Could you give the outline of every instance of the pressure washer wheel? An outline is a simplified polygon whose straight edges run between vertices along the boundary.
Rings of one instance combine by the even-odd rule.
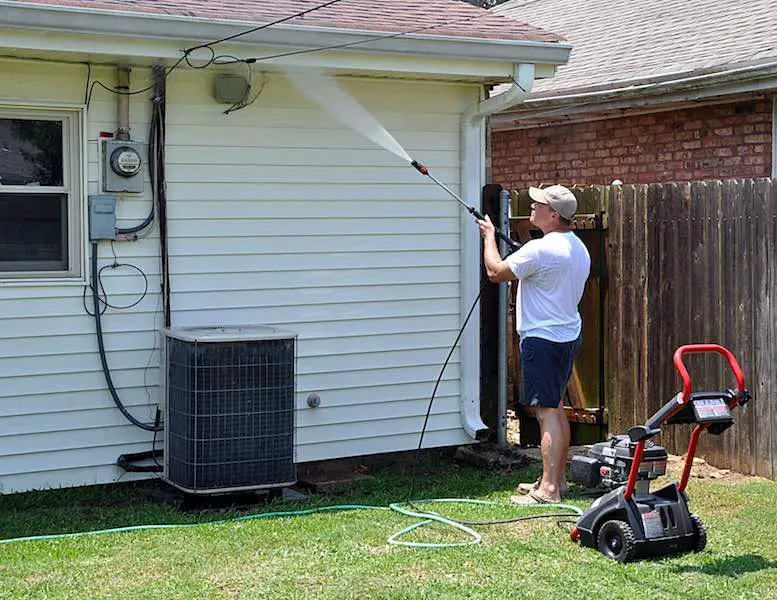
[[[634,533],[631,527],[627,522],[620,520],[611,520],[604,523],[600,529],[597,538],[597,545],[599,550],[606,556],[620,562],[627,562],[633,558],[635,554],[635,538]]]
[[[706,528],[700,518],[694,514],[691,514],[690,516],[695,535],[695,544],[693,550],[695,552],[702,552],[706,546],[707,538]]]

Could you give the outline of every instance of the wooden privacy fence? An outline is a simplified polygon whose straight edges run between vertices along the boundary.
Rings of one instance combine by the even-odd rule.
[[[714,465],[777,479],[777,252],[777,180],[748,179],[597,188],[608,210],[607,261],[607,296],[605,309],[606,371],[606,406],[609,416],[609,431],[616,434],[644,421],[683,387],[672,363],[673,352],[681,345],[693,343],[718,343],[730,349],[742,367],[753,398],[747,407],[735,411],[735,425],[720,436],[702,435],[698,452]],[[735,386],[735,381],[724,360],[719,355],[691,354],[684,358],[696,391],[722,390]],[[666,426],[659,441],[671,452],[683,454],[689,440],[690,426]]]

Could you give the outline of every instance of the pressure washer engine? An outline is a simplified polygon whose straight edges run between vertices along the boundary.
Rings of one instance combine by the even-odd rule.
[[[628,435],[614,435],[608,441],[594,444],[589,451],[588,456],[573,456],[571,463],[571,477],[574,482],[589,488],[600,487],[609,491],[626,484],[633,464],[635,445]],[[642,496],[648,493],[650,482],[665,474],[668,455],[663,447],[648,440],[639,466],[635,491],[637,495]]]
[[[623,562],[642,557],[703,550],[706,544],[706,530],[701,520],[689,510],[686,489],[700,433],[720,434],[733,424],[732,408],[746,405],[751,396],[745,387],[744,375],[732,353],[724,347],[714,344],[683,345],[674,352],[674,364],[683,382],[683,389],[652,416],[645,425],[632,427],[627,433],[593,445],[588,456],[573,456],[571,480],[589,487],[600,487],[609,491],[600,497],[580,516],[570,534],[572,540],[597,549],[610,558]],[[684,353],[715,352],[725,357],[736,378],[738,388],[719,392],[692,392],[691,379],[682,361]],[[651,493],[650,482],[665,474],[668,456],[665,449],[650,440],[661,432],[662,424],[694,423],[680,482],[670,484]]]

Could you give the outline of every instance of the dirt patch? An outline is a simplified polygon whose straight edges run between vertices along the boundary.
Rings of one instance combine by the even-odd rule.
[[[529,466],[532,460],[523,450],[516,446],[501,447],[493,444],[482,443],[475,446],[463,446],[458,448],[454,456],[454,460],[465,463],[484,469],[506,473],[521,470]]]
[[[720,483],[737,484],[762,478],[733,471],[729,469],[716,467],[710,464],[702,457],[695,457],[689,479],[696,480],[707,480]],[[516,447],[516,452],[523,454],[532,460],[541,461],[540,450],[535,447],[528,447],[520,448],[519,443],[519,422],[513,410],[507,410],[507,440],[510,445]],[[668,454],[667,477],[679,481],[685,464],[685,456]],[[575,455],[587,455],[590,446],[576,446],[570,448],[569,459]]]
[[[520,441],[519,436],[519,420],[516,415],[514,410],[509,409],[506,411],[507,417],[506,437],[508,444],[518,446]]]
[[[756,479],[757,477],[734,472],[729,469],[720,469],[707,463],[705,459],[698,457],[694,457],[690,475],[691,479],[716,481],[720,483],[737,484]],[[685,456],[671,455],[668,456],[667,469],[667,476],[676,480],[680,480],[685,463]]]

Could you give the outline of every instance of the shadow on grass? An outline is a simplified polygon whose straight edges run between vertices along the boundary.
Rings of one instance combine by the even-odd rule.
[[[413,464],[409,458],[392,464],[379,464],[367,471],[367,476],[358,481],[354,487],[338,495],[337,500],[344,498],[365,501],[374,500],[384,503],[426,498],[477,498],[486,496],[513,493],[520,481],[531,481],[537,478],[542,470],[539,464],[532,464],[526,468],[508,472],[483,469],[455,462],[452,458],[442,455],[432,455],[422,456],[416,468],[415,481],[413,481]]]
[[[745,554],[740,556],[731,556],[715,559],[700,565],[673,565],[673,570],[678,573],[702,573],[708,575],[717,576],[736,577],[745,573],[755,572],[767,569],[777,569],[777,561],[768,560],[759,555],[751,554]]]
[[[518,482],[531,480],[539,476],[540,468],[536,463],[521,471],[505,472],[481,469],[454,461],[451,452],[423,451],[418,460],[412,497],[409,497],[414,458],[411,453],[376,461],[368,461],[362,477],[350,488],[335,494],[324,495],[312,494],[302,501],[281,500],[245,502],[245,496],[231,504],[222,502],[212,508],[186,513],[179,504],[162,499],[171,486],[159,480],[155,480],[33,492],[0,496],[0,539],[99,530],[138,525],[201,523],[219,520],[242,514],[297,510],[339,504],[358,504],[384,506],[394,502],[435,498],[476,498],[505,495],[514,490]]]

